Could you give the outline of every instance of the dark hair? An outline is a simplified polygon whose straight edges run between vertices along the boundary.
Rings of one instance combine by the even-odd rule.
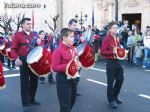
[[[61,30],[60,34],[62,40],[64,39],[62,39],[65,35],[65,37],[69,37],[67,36],[71,33],[73,33],[73,30],[72,30],[68,28],[65,28],[61,29]]]
[[[40,30],[39,33],[40,34],[44,33],[44,31],[42,30]]]
[[[117,25],[117,23],[113,21],[111,22],[109,22],[107,26],[109,30],[110,29],[112,29],[110,28],[114,25]]]
[[[20,23],[23,24],[26,22],[24,21],[31,21],[31,18],[23,18]]]
[[[150,28],[150,26],[146,26],[146,28]]]
[[[11,36],[14,34],[11,32],[9,32],[8,35]]]
[[[72,25],[74,21],[76,24],[77,22],[77,20],[75,19],[71,19],[68,24],[68,25]]]
[[[0,32],[1,35],[4,35],[2,34],[4,33]]]
[[[147,34],[150,30],[147,30],[146,33],[146,37],[147,35]]]
[[[91,25],[88,25],[89,28],[91,28]]]

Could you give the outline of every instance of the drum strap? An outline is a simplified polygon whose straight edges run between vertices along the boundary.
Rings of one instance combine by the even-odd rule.
[[[70,49],[70,54],[71,52],[72,59],[74,59],[76,55],[75,54],[75,50],[74,49]]]
[[[30,51],[35,47],[36,41],[34,38],[34,33],[32,31],[33,34],[31,38],[31,40],[32,38],[31,43],[26,33],[24,35],[25,40],[26,39],[28,46],[29,44],[30,50]],[[27,46],[27,45],[26,44],[26,46]]]
[[[26,43],[19,43],[19,46],[28,46],[30,44]]]

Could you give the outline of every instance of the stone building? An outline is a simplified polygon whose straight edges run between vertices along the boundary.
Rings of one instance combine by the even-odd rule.
[[[92,18],[93,6],[94,8],[94,15],[95,25],[101,28],[110,21],[115,19],[115,0],[0,0],[0,16],[6,15],[10,16],[14,18],[20,13],[22,14],[25,13],[25,15],[32,18],[33,11],[34,13],[34,29],[37,31],[43,29],[48,32],[52,32],[51,31],[46,23],[45,25],[45,19],[52,27],[53,25],[52,17],[53,17],[58,14],[60,15],[57,22],[58,28],[67,27],[69,19],[74,18],[77,13],[79,20],[81,17],[81,12],[82,12],[84,22],[83,26],[91,25],[92,23]],[[129,25],[131,25],[134,23],[138,24],[142,31],[143,30],[144,30],[147,25],[150,25],[150,0],[118,0],[119,5],[118,12],[118,19],[121,20],[127,20],[129,21]],[[86,14],[88,15],[87,19],[84,18],[85,13]],[[12,23],[12,24],[15,29],[15,24]],[[15,6],[17,4],[19,4],[19,6]],[[32,7],[36,5],[39,5],[35,7]],[[22,8],[21,6],[20,4],[22,4]],[[15,5],[11,6],[13,4]],[[5,5],[7,4],[8,6]]]
[[[137,23],[141,30],[144,30],[147,25],[150,25],[150,0],[118,0],[119,4],[118,10],[118,14],[119,20],[128,20],[130,26],[135,23],[136,25]],[[107,22],[115,19],[115,0],[106,0],[108,1],[102,0],[95,0],[95,2],[97,2],[98,7],[99,5],[99,10],[102,16],[101,17],[101,24],[102,26],[107,23]]]

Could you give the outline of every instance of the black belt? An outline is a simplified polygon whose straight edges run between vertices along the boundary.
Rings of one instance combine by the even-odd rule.
[[[30,44],[26,43],[19,43],[19,46],[28,46]]]

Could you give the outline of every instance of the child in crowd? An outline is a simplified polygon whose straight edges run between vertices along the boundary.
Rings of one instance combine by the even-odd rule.
[[[139,65],[140,65],[140,60],[143,54],[142,52],[143,46],[141,46],[139,42],[137,42],[137,46],[135,48],[135,52],[136,64]]]

